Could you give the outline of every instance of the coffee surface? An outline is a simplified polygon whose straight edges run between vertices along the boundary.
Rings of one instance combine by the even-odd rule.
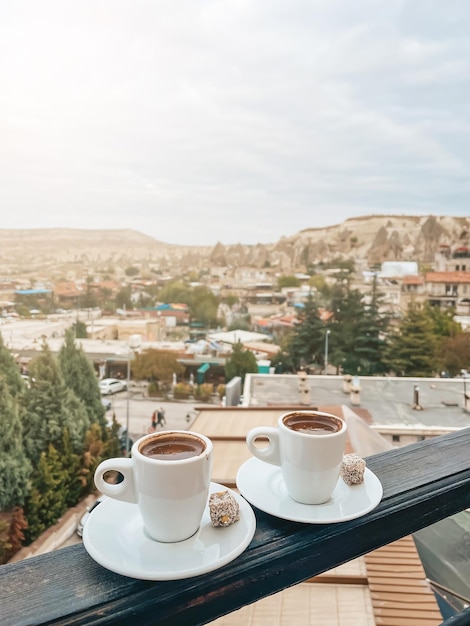
[[[149,440],[139,449],[141,454],[149,458],[168,461],[185,459],[198,456],[205,450],[205,442],[198,438],[188,435],[183,435],[161,435]]]
[[[283,420],[286,427],[292,430],[306,434],[323,435],[331,434],[340,431],[342,426],[341,422],[333,417],[330,418],[325,416],[317,415],[308,416],[297,414],[289,415]]]

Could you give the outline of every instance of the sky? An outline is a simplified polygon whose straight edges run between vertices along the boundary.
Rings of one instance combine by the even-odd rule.
[[[0,3],[0,228],[40,228],[133,229],[170,244],[271,243],[306,228],[336,225],[351,217],[376,214],[469,216],[470,182],[470,2],[466,0],[132,0],[11,0]]]

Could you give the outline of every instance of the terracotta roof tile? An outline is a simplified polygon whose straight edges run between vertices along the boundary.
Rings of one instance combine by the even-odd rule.
[[[410,275],[403,277],[402,284],[407,285],[420,285],[424,283],[424,277],[422,276]]]
[[[436,283],[459,283],[463,284],[467,283],[470,284],[470,272],[462,271],[451,271],[447,272],[430,272],[426,273],[425,278],[425,282]]]

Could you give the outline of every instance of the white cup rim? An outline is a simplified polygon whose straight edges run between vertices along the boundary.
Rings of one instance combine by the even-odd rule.
[[[181,430],[173,429],[171,430],[163,431],[156,433],[150,433],[138,439],[133,445],[131,451],[132,457],[139,458],[140,461],[152,464],[152,465],[161,464],[166,466],[171,462],[171,466],[182,465],[197,462],[202,457],[210,455],[212,453],[213,445],[211,440],[206,436],[200,433],[186,430]],[[182,435],[192,437],[203,441],[206,447],[197,455],[182,459],[157,459],[146,456],[140,452],[140,447],[148,440],[155,438],[159,438],[166,435],[173,435],[171,434]]]
[[[335,437],[344,433],[347,429],[346,421],[342,418],[336,415],[322,411],[303,409],[299,409],[286,412],[280,416],[278,422],[279,428],[288,432],[295,436],[311,439],[313,437],[320,437],[323,439]],[[284,420],[287,416],[296,415],[312,415],[312,414],[320,416],[330,417],[338,421],[342,424],[340,429],[334,432],[322,434],[321,435],[309,434],[293,430],[285,425]]]

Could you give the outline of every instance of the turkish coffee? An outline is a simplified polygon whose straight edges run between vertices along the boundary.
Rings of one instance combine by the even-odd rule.
[[[284,425],[288,428],[299,433],[317,435],[326,435],[335,433],[340,431],[342,427],[342,422],[333,416],[327,416],[313,413],[309,415],[292,413],[286,416],[283,420]]]
[[[147,439],[139,449],[141,454],[151,459],[169,461],[186,459],[198,456],[204,451],[206,447],[205,442],[197,437],[190,434],[176,433],[170,433],[166,434],[160,434],[151,439]]]

